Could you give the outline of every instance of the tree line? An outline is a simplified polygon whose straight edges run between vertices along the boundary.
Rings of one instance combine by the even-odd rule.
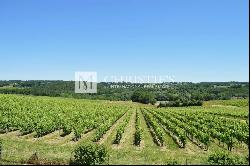
[[[75,85],[75,81],[49,80],[30,80],[26,81],[18,80],[10,80],[8,81],[0,81],[0,93],[9,94],[18,94],[31,95],[42,96],[63,97],[67,97],[83,99],[119,100],[126,101],[131,100],[137,102],[148,104],[149,103],[153,104],[158,101],[160,101],[160,106],[180,106],[201,105],[201,101],[216,100],[225,100],[233,98],[249,98],[249,82],[203,82],[199,83],[183,82],[173,82],[163,83],[157,84],[156,88],[149,86],[151,84],[141,83],[133,83],[119,82],[121,83],[104,82],[98,83],[97,87],[98,89],[96,94],[76,94],[74,91]]]

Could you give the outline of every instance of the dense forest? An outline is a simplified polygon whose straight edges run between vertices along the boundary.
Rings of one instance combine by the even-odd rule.
[[[74,91],[75,85],[75,81],[47,80],[30,80],[26,81],[16,80],[10,80],[8,81],[0,81],[0,93],[9,94],[20,94],[42,96],[64,97],[68,97],[84,99],[93,99],[116,100],[121,100],[123,101],[130,100],[147,104],[150,103],[154,104],[158,101],[160,104],[160,106],[178,106],[201,105],[202,101],[214,100],[216,99],[225,100],[233,98],[249,98],[249,82],[203,82],[199,83],[183,82],[173,82],[154,84],[149,84],[145,83],[141,84],[137,83],[128,83],[122,82],[118,83],[106,82],[102,82],[97,85],[98,89],[96,94],[76,94]]]

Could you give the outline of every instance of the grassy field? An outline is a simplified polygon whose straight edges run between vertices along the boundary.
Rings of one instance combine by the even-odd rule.
[[[180,112],[186,113],[208,114],[217,118],[231,119],[239,123],[245,123],[249,116],[247,101],[222,101],[213,101],[205,102],[203,106],[197,107],[163,108],[158,109],[153,106],[140,104],[129,102],[119,102],[97,101],[57,98],[45,97],[37,97],[13,95],[0,95],[0,117],[1,131],[0,138],[3,142],[3,147],[1,164],[26,164],[31,156],[36,152],[41,164],[68,164],[72,154],[73,149],[79,144],[93,140],[96,136],[99,126],[91,123],[87,126],[92,126],[83,131],[79,139],[73,140],[76,135],[73,126],[82,120],[76,118],[83,118],[82,114],[90,116],[84,112],[96,113],[91,111],[99,110],[104,115],[106,110],[109,110],[109,114],[117,116],[116,120],[106,116],[112,123],[96,143],[103,144],[107,146],[109,150],[109,164],[166,164],[176,162],[179,164],[208,164],[207,159],[210,154],[223,150],[228,151],[224,144],[218,144],[218,140],[214,139],[210,144],[207,151],[196,145],[194,140],[186,139],[185,148],[180,148],[169,134],[165,133],[163,137],[164,141],[164,146],[158,146],[153,139],[150,127],[148,127],[144,118],[142,110],[153,110],[157,112],[169,113],[174,114]],[[41,120],[44,123],[58,119],[70,116],[66,121],[61,122],[61,126],[51,123],[51,128],[45,127],[41,129],[47,132],[42,132],[42,135],[37,136],[37,132],[39,128],[31,130],[27,133],[22,128],[26,122],[24,117],[35,117],[40,114],[36,124]],[[134,145],[134,141],[136,109],[141,120],[142,136],[142,140],[139,147]],[[249,155],[247,144],[236,142],[230,153],[243,158]],[[129,121],[125,128],[120,144],[113,144],[116,134],[116,130],[123,121],[129,114],[130,113]],[[63,128],[65,124],[76,119],[78,120],[69,127],[71,132],[63,136]],[[19,116],[19,122],[12,120]],[[35,124],[29,119],[28,124]],[[55,113],[55,119],[51,120]]]

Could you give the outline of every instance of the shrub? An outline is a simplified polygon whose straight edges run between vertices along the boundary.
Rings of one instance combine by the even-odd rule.
[[[222,151],[221,152],[217,152],[210,155],[209,154],[208,161],[210,164],[223,165],[239,165],[246,164],[246,161],[243,159],[237,156],[234,156],[228,153],[229,152]]]
[[[137,131],[136,129],[135,136],[135,143],[134,141],[135,145],[139,146],[142,139],[142,131],[139,127]]]
[[[107,148],[105,146],[96,144],[97,143],[84,143],[82,144],[81,144],[75,149],[73,153],[74,153],[74,157],[73,161],[70,162],[70,164],[77,165],[91,165],[102,164],[106,162],[107,162],[108,154]]]
[[[39,161],[37,153],[35,151],[34,155],[33,153],[32,156],[28,159],[27,164],[32,164],[39,165]]]
[[[3,148],[2,144],[2,140],[0,138],[0,160],[2,157],[2,148]]]
[[[114,140],[114,144],[119,144],[121,140],[122,136],[123,132],[124,134],[124,129],[123,128],[119,128],[117,131],[116,135],[116,139]]]
[[[177,160],[173,159],[169,159],[167,162],[167,163],[164,164],[166,165],[180,165]]]

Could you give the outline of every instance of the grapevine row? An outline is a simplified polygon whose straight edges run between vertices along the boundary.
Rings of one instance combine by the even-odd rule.
[[[168,130],[164,130],[168,132],[179,146],[184,148],[186,143],[186,140],[185,131],[181,128],[177,126],[173,123],[161,115],[156,113],[157,112],[150,111],[151,114],[158,120],[160,124],[162,124],[165,129],[166,129]]]
[[[120,144],[121,139],[123,134],[125,130],[125,128],[128,124],[132,114],[131,110],[130,112],[129,110],[128,114],[122,122],[118,127],[116,131],[116,136],[114,142],[114,144]]]
[[[141,120],[139,114],[139,110],[136,110],[136,118],[135,127],[136,129],[134,137],[135,137],[134,140],[134,144],[138,146],[140,145],[142,139],[142,135],[143,131],[141,127],[140,128],[141,124]]]
[[[164,133],[162,129],[159,125],[155,120],[153,116],[148,111],[142,110],[143,115],[149,129],[150,129],[151,135],[152,135],[154,140],[159,146],[163,146],[164,142]]]

